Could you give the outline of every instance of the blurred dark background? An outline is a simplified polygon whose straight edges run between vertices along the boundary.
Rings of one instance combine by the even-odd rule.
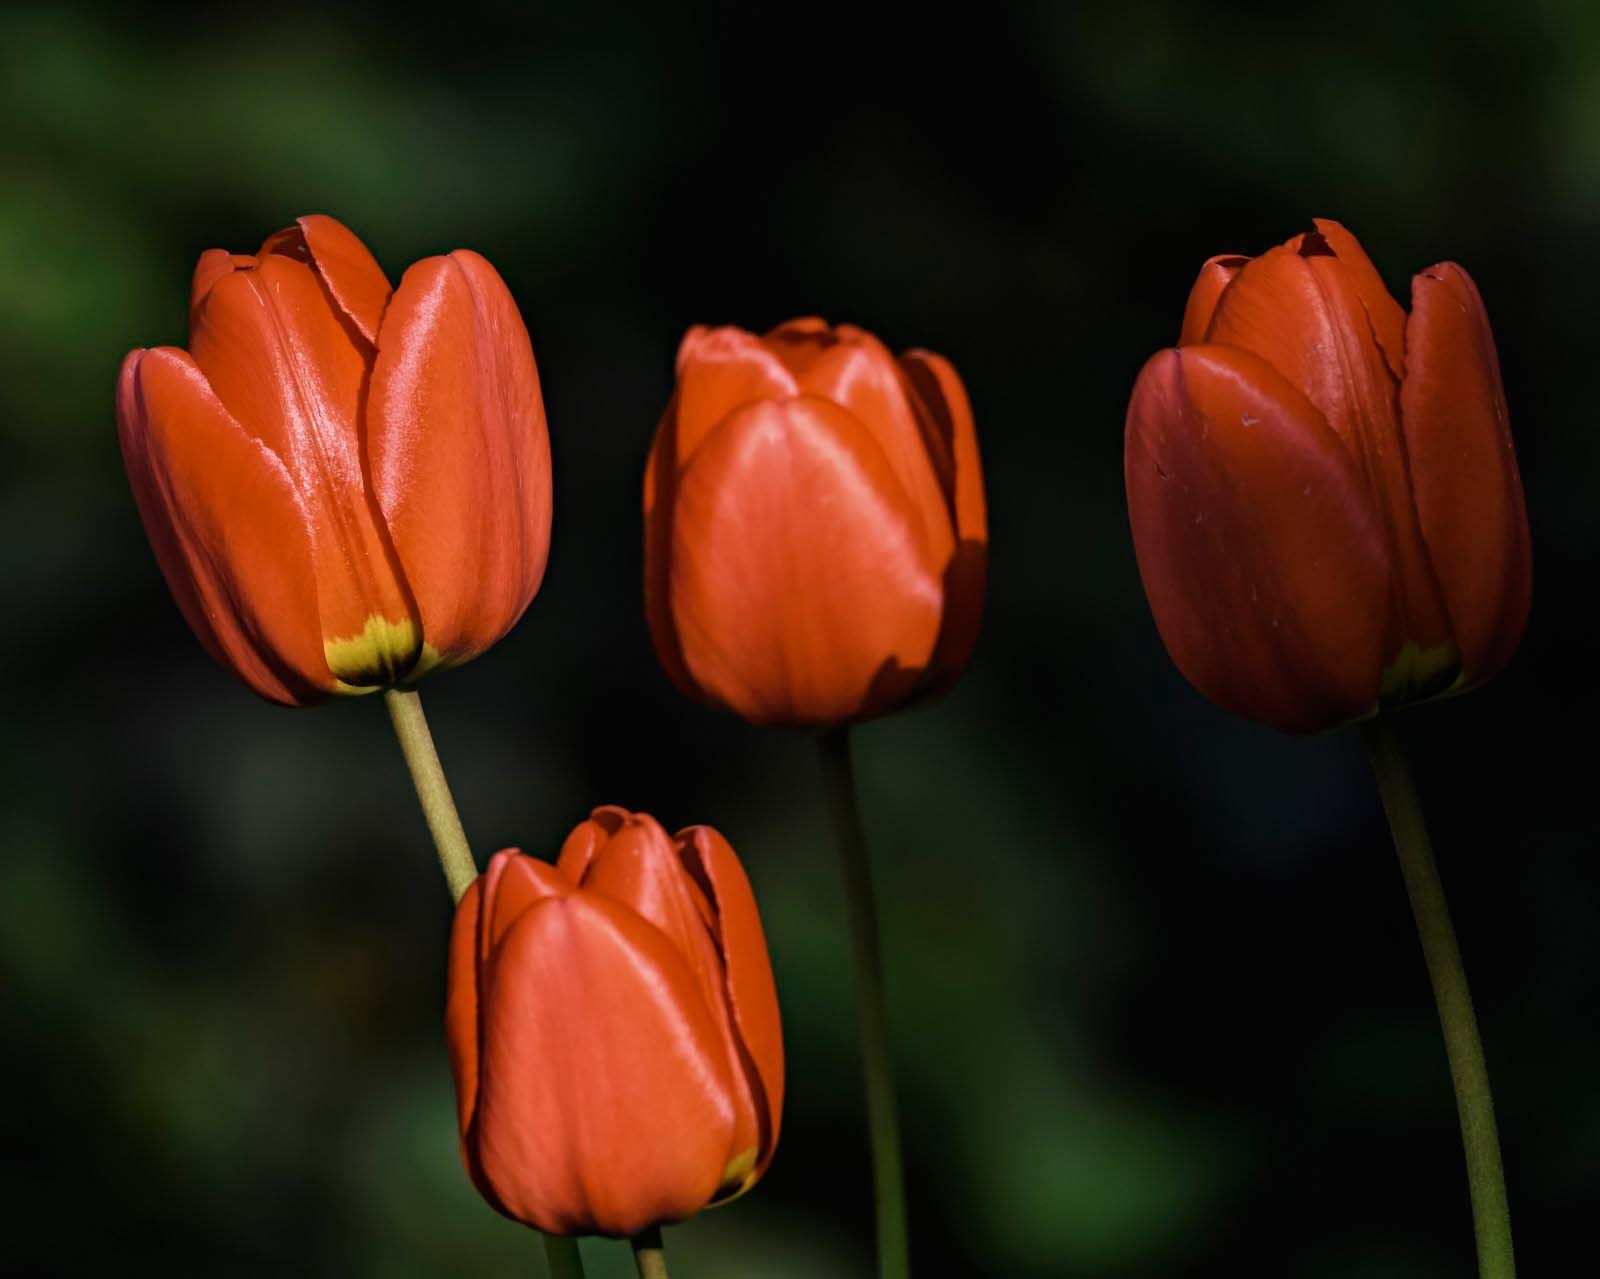
[[[1248,8],[1165,0],[977,7],[943,20],[925,7],[527,5],[504,11],[459,1],[441,9],[63,5],[0,12],[0,670],[0,1170],[5,1274],[539,1275],[536,1242],[479,1202],[458,1165],[440,1016],[448,903],[388,722],[376,700],[290,713],[260,703],[208,661],[173,607],[139,528],[114,440],[112,382],[126,348],[184,341],[189,270],[207,246],[247,249],[301,212],[332,212],[363,236],[394,279],[417,256],[468,245],[496,263],[524,308],[541,367],[557,466],[555,547],[545,588],[514,635],[478,663],[425,684],[433,725],[479,855],[511,843],[548,856],[593,803],[613,802],[723,829],[743,855],[762,900],[784,1003],[793,1086],[778,1162],[756,1194],[668,1233],[675,1275],[780,1278],[869,1274],[870,1193],[838,883],[811,742],[751,729],[680,699],[653,661],[640,601],[639,477],[682,330],[695,321],[765,326],[811,311],[951,356],[976,402],[990,498],[994,565],[985,636],[968,677],[943,704],[864,728],[856,746],[882,898],[920,1269],[1016,1276],[1467,1276],[1474,1266],[1463,1164],[1437,1020],[1383,819],[1353,733],[1295,741],[1229,718],[1188,689],[1166,659],[1142,598],[1122,505],[1121,414],[1141,360],[1174,339],[1193,270],[1214,252],[1257,252],[1327,215],[1354,229],[1403,301],[1413,270],[1453,257],[1477,277],[1497,333],[1536,539],[1536,607],[1520,657],[1490,688],[1404,715],[1488,1043],[1524,1272],[1581,1273],[1600,1201],[1600,1030],[1593,586],[1599,539],[1592,300],[1600,293],[1600,7],[1557,3]],[[625,1247],[585,1246],[594,1277],[627,1273]]]

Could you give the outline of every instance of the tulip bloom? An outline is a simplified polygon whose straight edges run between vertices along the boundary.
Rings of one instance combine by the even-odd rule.
[[[514,625],[539,588],[547,558],[551,512],[549,447],[537,373],[526,329],[503,281],[482,257],[463,250],[413,264],[395,290],[359,239],[331,217],[310,216],[269,237],[255,256],[212,249],[199,258],[190,295],[190,351],[168,347],[134,350],[123,363],[117,394],[118,432],[134,496],[163,573],[188,623],[212,656],[265,698],[292,706],[411,681],[432,668],[460,664],[485,651]]]
[[[655,437],[645,480],[646,606],[657,655],[680,689],[758,724],[821,726],[863,720],[948,688],[963,670],[976,640],[986,573],[987,535],[981,471],[971,409],[957,373],[943,357],[915,349],[896,359],[873,336],[857,328],[797,318],[759,338],[738,328],[691,328],[678,352],[676,389]]]
[[[732,848],[714,829],[697,825],[670,838],[651,817],[605,806],[571,833],[555,866],[508,850],[498,853],[458,905],[451,939],[447,1031],[457,1091],[463,1156],[475,1185],[496,1210],[548,1233],[632,1236],[741,1194],[765,1172],[778,1138],[784,1086],[784,1063],[777,1000],[763,933],[749,884]]]
[[[1410,315],[1392,298],[1354,236],[1336,222],[1317,220],[1315,228],[1254,259],[1226,256],[1206,262],[1190,296],[1178,347],[1154,355],[1139,375],[1125,423],[1125,477],[1137,559],[1157,624],[1175,664],[1202,693],[1229,710],[1294,733],[1327,729],[1390,706],[1458,691],[1487,681],[1508,662],[1522,636],[1532,591],[1529,533],[1494,344],[1480,295],[1462,267],[1443,262],[1413,277]]]

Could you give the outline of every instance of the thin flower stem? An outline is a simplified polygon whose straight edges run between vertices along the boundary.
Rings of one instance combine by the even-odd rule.
[[[458,902],[477,875],[477,869],[417,693],[413,690],[389,689],[383,695],[453,899]]]
[[[388,689],[383,695],[453,900],[458,903],[477,876],[477,867],[434,744],[418,694],[412,690]],[[544,1248],[552,1279],[584,1279],[584,1272],[576,1239],[544,1235]]]
[[[818,737],[819,755],[839,850],[848,916],[874,1175],[880,1279],[905,1279],[909,1274],[909,1253],[903,1172],[895,1088],[890,1060],[886,1006],[877,917],[867,849],[857,801],[848,727],[840,726],[825,731]]]
[[[1362,735],[1389,821],[1435,995],[1455,1091],[1466,1160],[1481,1279],[1514,1279],[1515,1269],[1506,1187],[1485,1059],[1461,957],[1415,787],[1400,743],[1386,717],[1381,715],[1362,725]]]
[[[632,1243],[639,1279],[669,1279],[661,1233],[658,1227],[651,1227],[633,1239]]]

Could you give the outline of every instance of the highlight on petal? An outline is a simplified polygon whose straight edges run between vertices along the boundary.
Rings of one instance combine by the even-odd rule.
[[[1176,665],[1202,693],[1229,710],[1295,733],[1328,729],[1375,710],[1386,645],[1390,564],[1383,524],[1357,467],[1316,409],[1266,361],[1248,351],[1208,344],[1159,352],[1142,369],[1129,406],[1125,439],[1125,474],[1137,559],[1158,628]]]
[[[955,534],[950,504],[941,482],[955,471],[948,439],[923,427],[899,363],[875,336],[853,325],[842,325],[817,335],[804,328],[805,342],[790,341],[790,352],[805,352],[804,359],[793,353],[787,359],[796,376],[800,394],[827,400],[847,410],[872,434],[889,461],[900,484],[924,524],[930,552],[937,562],[947,562],[955,550]],[[774,334],[786,333],[782,325]]]
[[[320,282],[298,228],[269,239],[256,265],[221,277],[211,288],[192,329],[193,359],[242,429],[282,458],[309,519],[326,662],[345,685],[366,686],[395,683],[415,664],[420,646],[416,612],[369,491],[358,430],[358,417],[369,371],[366,354]]]
[[[701,1209],[715,1192],[725,1166],[733,1122],[722,1045],[691,975],[663,934],[603,895],[579,892],[538,902],[523,914],[502,943],[487,988],[479,991],[482,1055],[473,1135],[481,1172],[508,1214],[548,1232],[630,1236],[652,1225],[679,1220]]]
[[[459,251],[417,263],[406,272],[384,315],[367,402],[365,430],[374,491],[421,618],[424,639],[443,665],[457,664],[479,655],[512,628],[539,589],[547,562],[551,520],[550,451],[538,376],[526,328],[511,296],[492,266],[475,253]]]
[[[323,657],[308,519],[285,466],[269,447],[249,437],[220,401],[190,355],[172,348],[132,351],[122,366],[116,397],[119,437],[137,507],[161,569],[187,622],[210,653],[263,697],[289,706],[317,701],[335,686]]]
[[[853,415],[825,399],[801,398],[756,404],[739,411],[699,449],[679,482],[671,539],[670,602],[689,673],[704,693],[753,722],[816,725],[869,716],[902,701],[916,685],[932,653],[940,625],[942,561],[932,554],[922,521],[879,445]]]
[[[1250,259],[1245,255],[1228,254],[1215,256],[1203,264],[1187,301],[1178,345],[1192,345],[1206,340],[1213,315],[1222,294],[1241,269]]]
[[[1401,392],[1401,416],[1421,530],[1451,621],[1465,685],[1480,683],[1508,663],[1522,635],[1531,600],[1531,548],[1521,480],[1512,441],[1495,344],[1477,287],[1462,268],[1446,261],[1414,277],[1411,315],[1406,334],[1406,370]]]

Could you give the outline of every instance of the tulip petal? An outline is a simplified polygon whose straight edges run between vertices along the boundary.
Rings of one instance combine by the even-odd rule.
[[[475,253],[460,251],[418,262],[407,271],[384,316],[367,407],[366,432],[374,489],[420,613],[428,650],[422,664],[457,664],[483,652],[512,628],[537,592],[547,562],[551,517],[551,474],[549,444],[537,371],[526,329],[509,292],[491,265]]]
[[[1345,269],[1356,294],[1360,299],[1372,328],[1374,337],[1396,382],[1405,375],[1405,339],[1407,320],[1405,312],[1389,291],[1376,268],[1354,235],[1338,222],[1327,219],[1313,219],[1316,231]]]
[[[1189,294],[1182,323],[1179,345],[1192,345],[1205,341],[1217,305],[1223,293],[1241,269],[1250,259],[1242,255],[1218,255],[1204,263]]]
[[[507,935],[480,993],[483,1036],[478,1101],[471,1137],[485,1178],[508,1214],[548,1232],[631,1236],[650,1226],[682,1219],[703,1207],[715,1192],[725,1164],[732,1122],[722,1044],[692,976],[661,932],[600,894],[578,892],[536,903]]]
[[[348,685],[393,684],[413,665],[419,650],[416,616],[368,487],[356,424],[369,369],[365,355],[326,293],[296,232],[290,232],[280,251],[264,252],[255,266],[220,277],[212,286],[193,325],[191,344],[194,360],[240,425],[284,460],[310,518],[325,657],[334,674]]]
[[[1125,473],[1137,559],[1159,630],[1176,665],[1202,693],[1229,710],[1291,732],[1318,731],[1367,714],[1376,707],[1385,648],[1390,566],[1383,526],[1357,468],[1315,408],[1264,360],[1244,350],[1207,344],[1160,352],[1147,363],[1137,381],[1127,417]]]
[[[1406,374],[1401,393],[1402,420],[1421,528],[1451,618],[1465,685],[1480,683],[1504,667],[1521,639],[1531,600],[1531,547],[1522,487],[1510,431],[1495,345],[1480,296],[1468,273],[1453,263],[1441,263],[1417,275],[1413,282],[1413,308],[1406,334]]]
[[[671,605],[690,675],[706,694],[756,724],[818,725],[872,716],[902,701],[917,683],[934,649],[942,608],[940,576],[945,563],[931,556],[922,520],[873,436],[849,412],[826,400],[801,397],[749,406],[739,411],[701,447],[681,479],[672,531],[670,581]]]
[[[678,351],[672,458],[680,470],[708,435],[736,410],[756,401],[791,397],[799,392],[794,378],[774,352],[752,333],[732,326],[717,327],[695,326],[685,335]]]
[[[376,346],[382,315],[393,290],[381,268],[363,242],[336,219],[325,215],[309,215],[297,219],[297,225],[318,272],[336,303],[370,346]]]
[[[560,869],[540,860],[523,855],[517,849],[505,849],[495,854],[481,878],[483,884],[484,920],[480,933],[480,960],[487,962],[494,950],[526,911],[538,902],[573,891],[574,884]]]
[[[754,1068],[759,1084],[758,1106],[762,1121],[757,1160],[738,1188],[744,1190],[762,1176],[775,1150],[781,1125],[785,1085],[784,1051],[778,1000],[767,944],[752,890],[743,867],[726,839],[712,827],[696,826],[680,831],[676,837],[683,849],[686,864],[708,888],[715,910],[717,935],[726,974],[726,998],[741,1045]]]
[[[447,978],[446,1029],[451,1068],[457,1095],[459,1131],[465,1135],[475,1113],[478,1084],[478,969],[482,921],[483,879],[481,875],[470,884],[456,906],[449,942]],[[470,1171],[473,1162],[463,1143],[463,1153]]]
[[[256,256],[234,254],[224,249],[210,249],[201,254],[192,277],[190,304],[190,322],[192,327],[201,308],[217,282],[235,271],[257,266]]]
[[[948,441],[932,428],[924,415],[919,415],[902,370],[886,347],[871,333],[852,325],[829,326],[813,316],[776,326],[761,340],[791,372],[800,394],[828,400],[848,410],[871,432],[889,460],[900,483],[924,521],[931,553],[942,562],[948,559],[956,546],[948,502],[939,501],[940,489],[954,472]]]
[[[939,640],[922,690],[925,695],[937,697],[952,687],[970,660],[980,628],[987,579],[988,541],[984,487],[973,414],[964,386],[950,362],[929,351],[911,350],[900,359],[918,405],[924,410],[951,463],[952,473],[945,485],[957,541],[943,580],[944,611]]]
[[[1398,385],[1369,314],[1368,297],[1381,282],[1356,245],[1359,264],[1352,266],[1315,232],[1246,263],[1218,303],[1207,341],[1241,347],[1265,359],[1318,410],[1356,458],[1388,528],[1393,554],[1388,662],[1401,662],[1403,649],[1422,655],[1414,673],[1408,667],[1392,691],[1399,695],[1422,692],[1438,671],[1454,664],[1449,622],[1418,526],[1399,427]]]
[[[323,657],[308,521],[282,460],[234,421],[190,356],[171,347],[130,353],[122,367],[116,396],[119,438],[136,503],[161,569],[186,620],[212,656],[262,696],[289,706],[317,701],[335,685]]]

